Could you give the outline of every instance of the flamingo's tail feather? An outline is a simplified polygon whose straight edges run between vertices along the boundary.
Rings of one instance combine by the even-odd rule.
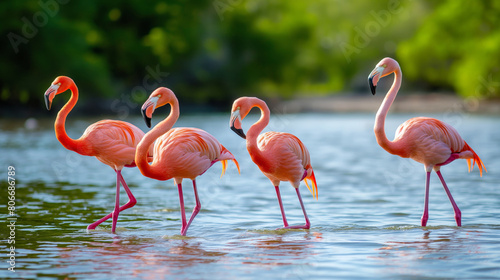
[[[238,161],[236,159],[232,159],[232,160],[235,164],[238,170],[238,173],[241,174],[240,169],[240,167]]]
[[[222,170],[220,178],[222,178],[224,176],[227,166],[227,160],[222,160],[221,162],[222,166]]]
[[[221,155],[220,160],[222,164],[222,169],[221,178],[225,173],[227,166],[227,160],[232,160],[235,164],[238,170],[239,174],[241,174],[240,169],[239,163],[238,162],[234,157],[234,155],[222,145],[221,146]]]
[[[488,171],[484,165],[484,164],[480,158],[470,146],[465,142],[465,144],[462,150],[463,151],[470,151],[473,155],[473,157],[471,158],[467,158],[468,171],[470,172],[474,168],[475,164],[477,164],[480,172],[480,175],[482,178],[483,168],[486,173]]]
[[[315,199],[318,200],[318,190],[316,181],[315,177],[314,172],[311,167],[311,173],[310,175],[305,177],[304,179],[304,183],[305,181],[307,187]],[[311,188],[309,185],[308,181],[310,181],[311,185]]]

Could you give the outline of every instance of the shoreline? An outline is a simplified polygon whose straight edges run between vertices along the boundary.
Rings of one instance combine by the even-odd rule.
[[[470,98],[466,99],[453,95],[445,94],[409,94],[398,96],[390,108],[391,112],[404,113],[427,113],[460,112],[500,115],[500,100],[491,100]],[[278,109],[285,113],[321,112],[326,113],[347,113],[351,112],[376,113],[385,96],[384,94],[374,96],[342,95],[315,97],[298,97],[291,100],[276,102],[270,102],[271,104],[275,103],[273,107]]]

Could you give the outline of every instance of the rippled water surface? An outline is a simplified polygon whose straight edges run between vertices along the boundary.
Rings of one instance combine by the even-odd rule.
[[[435,116],[454,125],[468,143],[480,155],[489,171],[480,178],[477,168],[468,174],[465,160],[458,160],[443,168],[443,174],[462,212],[463,227],[456,228],[451,205],[435,173],[431,182],[429,227],[419,227],[423,206],[425,172],[422,165],[387,153],[376,144],[373,129],[373,114],[318,114],[286,115],[274,114],[268,129],[295,133],[309,149],[319,188],[319,201],[314,200],[303,183],[300,188],[312,225],[311,230],[275,230],[282,222],[274,188],[269,181],[250,160],[243,140],[228,128],[229,115],[182,116],[176,126],[195,126],[210,132],[238,158],[242,169],[241,176],[231,162],[224,178],[220,178],[221,164],[216,164],[197,180],[202,209],[188,231],[188,237],[180,237],[180,216],[177,189],[172,180],[158,181],[143,177],[136,168],[125,168],[122,174],[138,200],[137,206],[120,213],[116,235],[111,233],[111,221],[107,221],[94,231],[85,230],[88,224],[112,211],[114,206],[115,172],[92,157],[85,157],[64,149],[55,137],[51,120],[39,121],[39,128],[27,131],[23,121],[0,121],[0,184],[1,248],[0,278],[53,279],[222,279],[353,279],[376,278],[402,279],[497,278],[500,274],[500,117],[440,114]],[[16,183],[15,272],[8,271],[9,246],[7,176],[8,166],[14,166]],[[288,183],[282,183],[281,188],[285,208],[290,224],[303,224],[304,220],[295,192]],[[68,135],[77,138],[94,119],[75,120],[69,116]],[[393,114],[387,119],[386,130],[390,139],[399,124],[413,116]],[[188,215],[195,204],[191,182],[184,180],[184,196]],[[245,130],[259,116],[249,116],[243,123]],[[129,118],[131,122],[146,130],[141,118]],[[122,205],[127,196],[122,192]]]

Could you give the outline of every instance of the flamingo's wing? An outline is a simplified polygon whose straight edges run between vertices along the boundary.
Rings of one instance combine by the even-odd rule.
[[[397,128],[395,141],[404,141],[409,147],[412,152],[411,158],[427,165],[435,165],[446,164],[458,158],[467,159],[470,171],[471,162],[469,160],[473,160],[472,167],[476,162],[480,169],[481,174],[484,166],[480,158],[461,137],[457,130],[450,125],[434,118],[420,117],[410,119]]]
[[[200,129],[194,128],[173,128],[157,139],[154,148],[154,155],[153,164],[165,165],[165,168],[171,169],[175,177],[189,178],[192,179],[202,174],[214,163],[220,160],[222,147],[215,137]]]
[[[141,130],[132,124],[120,121],[108,120],[102,120],[88,127],[80,139],[84,139],[90,144],[89,146],[92,150],[91,154],[107,165],[118,168],[127,165],[133,165],[136,147],[139,142],[145,134]]]
[[[288,133],[274,132],[267,132],[260,135],[258,139],[258,145],[260,150],[268,157],[272,159],[273,166],[271,166],[270,170],[261,170],[264,172],[272,175],[281,181],[287,181],[294,182],[295,185],[302,179],[305,167],[310,164],[310,160],[309,153],[305,147],[299,139],[293,135]]]

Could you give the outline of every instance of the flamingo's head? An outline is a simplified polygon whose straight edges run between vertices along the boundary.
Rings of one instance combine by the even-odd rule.
[[[376,87],[378,82],[380,78],[384,77],[394,72],[398,69],[399,69],[399,65],[397,61],[391,58],[387,57],[383,59],[376,65],[376,66],[374,70],[369,74],[368,79],[368,80],[372,94],[375,95],[376,91]]]
[[[152,115],[155,109],[168,104],[177,104],[177,99],[173,91],[169,89],[164,87],[160,87],[155,90],[144,103],[141,109],[142,114],[147,126],[151,128],[151,121]]]
[[[56,95],[64,92],[74,85],[74,81],[70,78],[66,76],[59,76],[53,81],[51,85],[46,91],[44,95],[47,110],[50,110],[51,108],[52,101],[55,96]]]
[[[241,97],[234,101],[231,112],[230,124],[230,128],[238,135],[246,140],[246,136],[242,128],[242,120],[246,117],[253,107],[255,107],[257,103],[262,103],[263,101],[257,98],[253,97]]]

